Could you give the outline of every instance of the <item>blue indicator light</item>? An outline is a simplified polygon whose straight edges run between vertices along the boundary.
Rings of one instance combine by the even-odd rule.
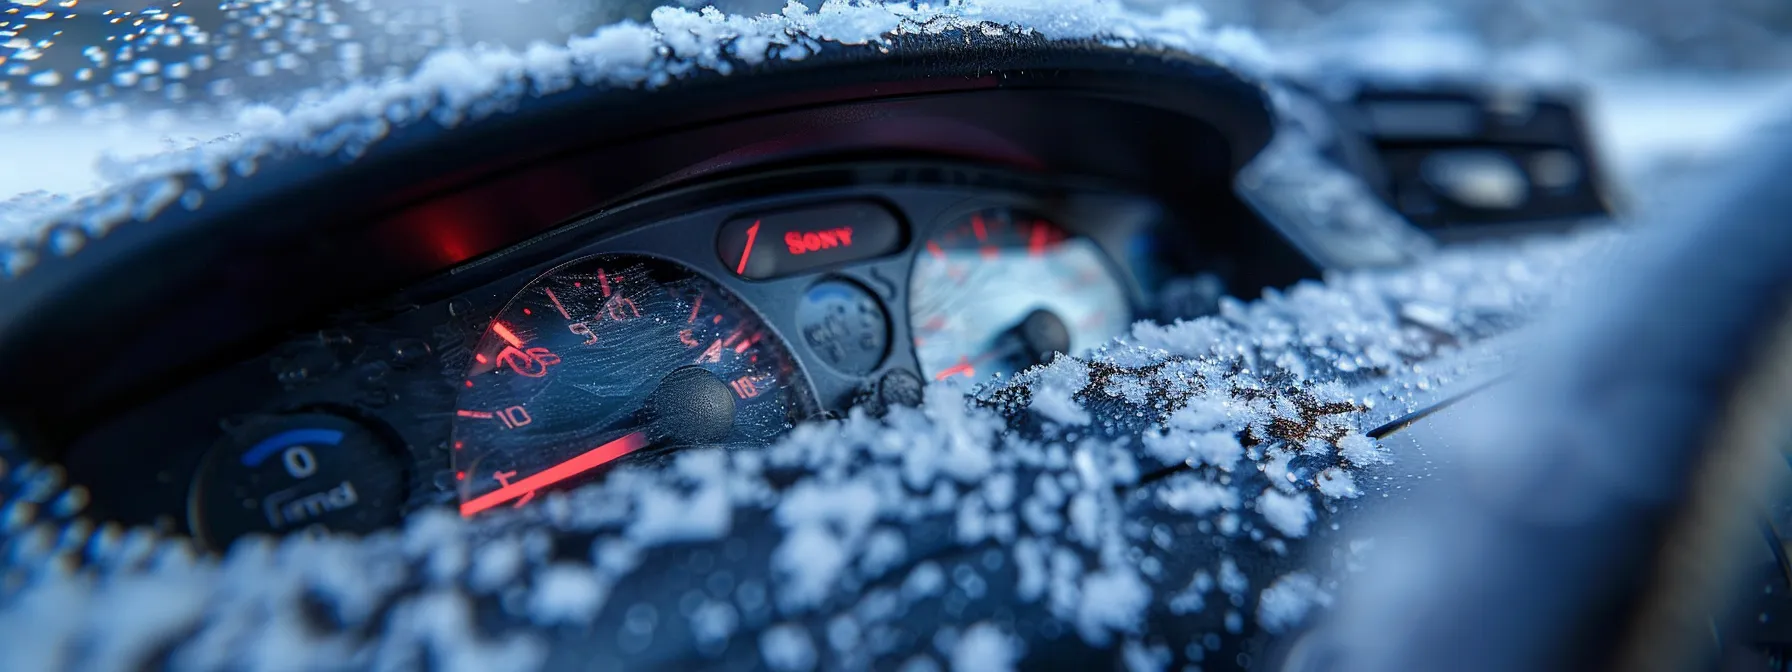
[[[269,457],[286,448],[299,445],[312,444],[339,445],[345,436],[343,431],[330,429],[296,429],[285,431],[258,442],[241,456],[242,464],[251,467],[257,467]]]

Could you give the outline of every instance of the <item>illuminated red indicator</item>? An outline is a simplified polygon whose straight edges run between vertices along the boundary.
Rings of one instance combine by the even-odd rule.
[[[693,323],[697,317],[699,310],[701,307],[704,296],[703,294],[699,294],[696,298],[687,323]]]
[[[475,353],[475,359],[477,363],[484,364],[489,362],[489,358],[482,353]]]
[[[972,216],[971,222],[974,234],[979,243],[987,243],[987,231],[985,223],[980,214]]]
[[[585,337],[584,345],[591,345],[597,343],[598,337],[585,322],[577,322],[567,326],[571,333]]]
[[[508,483],[502,480],[503,487],[474,499],[462,503],[460,507],[461,516],[470,516],[512,500],[529,496],[538,489],[563,481],[618,459],[647,445],[646,434],[636,432],[609,442],[516,482]]]
[[[458,417],[481,419],[489,419],[493,417],[493,413],[481,411],[463,410],[458,410],[457,413]]]
[[[474,387],[474,383],[470,380],[466,380],[465,383],[465,387],[470,388]]]
[[[1048,232],[1046,226],[1040,222],[1036,222],[1032,225],[1029,243],[1029,255],[1035,257],[1043,256],[1046,249]]]
[[[784,241],[790,253],[794,255],[801,255],[836,248],[849,248],[852,244],[853,229],[849,226],[808,232],[791,231],[785,234]]]
[[[736,354],[743,353],[753,345],[757,338],[756,336],[742,341],[733,347]]]
[[[498,356],[498,364],[509,368],[519,375],[535,378],[544,377],[547,372],[547,367],[558,364],[563,360],[547,349],[538,347],[525,350],[515,347],[506,347]]]
[[[968,378],[974,377],[976,372],[974,366],[965,358],[961,358],[960,363],[944,370],[935,376],[936,380],[943,381],[954,376],[961,375]]]
[[[756,221],[747,229],[747,240],[743,250],[742,255],[736,270],[737,275],[744,275],[752,251],[756,241],[756,237],[762,221]]]
[[[543,291],[563,318],[570,319],[570,316],[560,301],[550,288],[543,287]]]
[[[526,315],[532,315],[532,310],[528,308],[524,308],[522,312]]]
[[[607,276],[604,270],[600,268],[598,271],[598,277],[600,281],[600,285],[603,296],[607,298],[611,295],[611,291]]]
[[[941,247],[935,242],[929,241],[926,246],[929,253],[934,257],[942,260],[945,258],[945,254]]]
[[[762,392],[757,386],[757,381],[749,376],[744,376],[730,383],[730,386],[738,397],[742,399],[750,399],[756,397]]]
[[[520,349],[523,345],[523,341],[514,334],[508,327],[501,323],[497,322],[493,322],[491,329],[496,334],[512,346]]]
[[[466,476],[465,472],[461,471],[456,471],[456,481],[464,481]]]

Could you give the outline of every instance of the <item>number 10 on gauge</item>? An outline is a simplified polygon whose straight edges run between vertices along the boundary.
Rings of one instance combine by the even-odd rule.
[[[463,410],[458,411],[457,415],[464,418],[481,419],[494,419],[502,424],[507,429],[513,429],[532,424],[532,418],[522,406],[512,406],[496,412]]]

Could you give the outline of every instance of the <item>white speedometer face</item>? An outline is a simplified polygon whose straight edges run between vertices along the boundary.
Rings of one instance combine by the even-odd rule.
[[[1080,353],[1122,334],[1133,319],[1126,291],[1099,247],[1089,239],[1071,236],[1048,220],[1005,209],[990,209],[975,213],[947,226],[927,241],[919,255],[910,281],[910,305],[916,354],[924,374],[937,381],[959,377],[982,380],[995,373],[1009,374],[1049,360],[1055,352]]]

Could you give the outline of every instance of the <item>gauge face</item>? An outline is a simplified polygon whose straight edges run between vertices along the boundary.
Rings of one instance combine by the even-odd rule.
[[[1132,315],[1125,289],[1095,242],[1071,235],[1047,220],[1004,209],[980,211],[948,226],[927,242],[917,260],[910,284],[915,351],[924,374],[938,381],[959,377],[982,379],[993,373],[1008,374],[1049,360],[1053,352],[1078,353],[1119,335],[1131,324]]]
[[[236,539],[251,534],[284,534],[315,527],[339,532],[368,533],[399,521],[406,483],[405,467],[381,437],[361,423],[333,414],[313,412],[251,419],[227,431],[227,436],[207,454],[193,484],[189,502],[189,524],[207,547],[224,550]]]
[[[659,456],[682,447],[759,445],[785,431],[809,406],[788,352],[754,313],[716,284],[672,263],[638,256],[602,255],[568,263],[537,279],[510,301],[482,337],[459,395],[453,434],[453,460],[460,485],[462,515],[471,515],[501,505],[522,506],[540,490],[589,481],[610,464]]]

